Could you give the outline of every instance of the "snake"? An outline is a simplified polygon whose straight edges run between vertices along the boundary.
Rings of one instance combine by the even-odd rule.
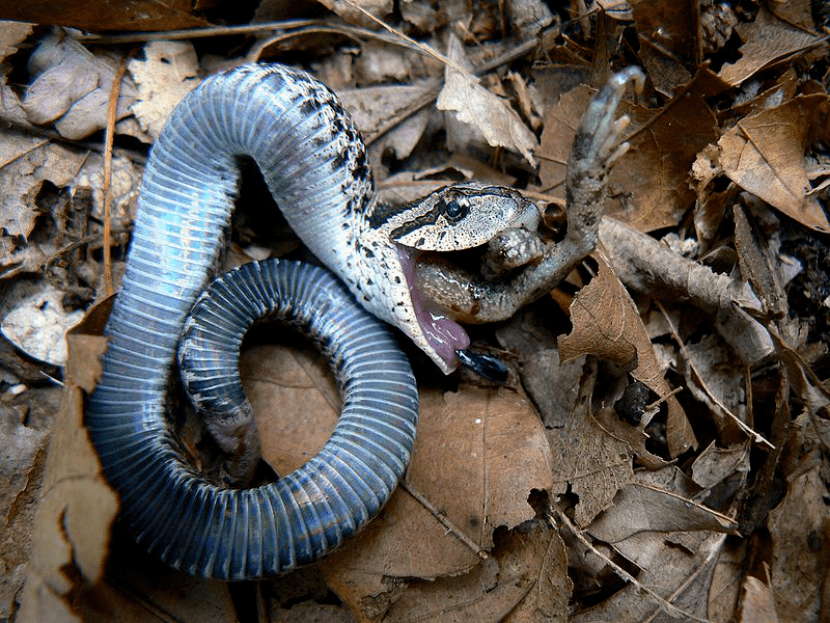
[[[207,77],[176,106],[152,148],[143,176],[125,273],[104,331],[108,340],[98,384],[86,403],[85,423],[107,479],[120,496],[120,520],[131,537],[170,566],[196,576],[233,581],[277,575],[314,562],[344,542],[380,512],[404,472],[412,452],[418,413],[418,394],[411,367],[387,325],[397,328],[446,373],[454,371],[470,342],[464,329],[418,290],[413,269],[421,253],[454,251],[480,246],[505,227],[534,226],[537,208],[510,189],[472,182],[443,188],[416,202],[395,206],[379,201],[361,134],[333,92],[305,71],[285,66],[248,64]],[[249,326],[263,316],[281,319],[309,334],[328,357],[344,398],[338,425],[322,450],[302,467],[272,482],[243,488],[209,480],[187,458],[171,427],[177,406],[171,396],[178,360],[204,362],[208,378],[182,374],[196,402],[214,402],[219,414],[213,431],[218,447],[236,451],[256,444],[245,425],[251,414],[239,414],[237,378],[230,379],[229,392],[214,400],[216,351],[202,339],[211,335],[236,347]],[[241,159],[254,160],[286,221],[324,268],[280,260],[240,268],[208,286],[221,263],[238,189]],[[187,319],[198,302],[198,323]],[[192,338],[179,346],[185,328]]]

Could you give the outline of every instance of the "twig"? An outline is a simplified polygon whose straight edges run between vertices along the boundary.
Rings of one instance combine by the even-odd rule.
[[[576,528],[565,514],[553,509],[555,517],[551,517],[551,522],[555,524],[555,520],[568,527],[572,533],[587,549],[600,558],[615,571],[618,576],[653,598],[670,616],[695,621],[699,623],[712,623],[707,619],[703,619],[675,606],[646,586],[642,584],[635,578],[587,541],[581,531]]]
[[[452,534],[483,560],[489,559],[489,555],[462,530],[459,528],[433,505],[430,501],[413,486],[407,479],[401,481],[400,486],[405,490],[417,501],[423,506],[447,529],[448,533]]]
[[[662,313],[671,333],[687,360],[690,368],[697,378],[703,390],[713,403],[725,414],[737,424],[739,428],[752,438],[755,442],[774,450],[775,446],[760,434],[748,426],[739,418],[728,409],[711,391],[697,368],[691,355],[684,344],[665,309],[660,302],[655,299],[654,302]]]
[[[104,195],[103,199],[104,207],[104,236],[103,255],[107,296],[111,296],[115,292],[112,280],[111,253],[110,249],[111,243],[111,177],[112,151],[116,120],[117,104],[120,91],[120,84],[126,69],[126,64],[122,61],[115,73],[110,93],[107,123],[105,131],[104,164],[104,176],[103,185]]]
[[[135,43],[163,40],[177,40],[261,33],[259,32],[296,29],[323,24],[330,24],[328,21],[313,19],[297,19],[246,25],[223,26],[219,25],[198,28],[151,32],[138,32],[118,34],[95,34],[81,35],[77,37],[79,42],[94,44],[112,44]]]
[[[20,152],[15,154],[8,159],[0,163],[0,170],[6,166],[11,164],[22,157],[27,155],[33,152],[43,146],[48,144],[49,140],[43,140],[28,147]]]
[[[424,54],[431,57],[454,70],[466,75],[470,73],[467,69],[462,67],[454,62],[448,57],[426,44],[416,41],[404,33],[387,24],[382,20],[378,18],[352,0],[346,0],[346,3],[369,19],[388,31],[392,35],[398,37],[415,49],[420,51]]]

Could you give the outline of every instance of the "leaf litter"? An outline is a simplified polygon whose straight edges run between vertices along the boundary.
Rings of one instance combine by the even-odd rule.
[[[47,389],[23,373],[24,356],[10,348],[3,354],[4,463],[1,518],[17,538],[0,545],[0,617],[22,620],[142,620],[146,613],[183,620],[459,621],[464,620],[821,620],[826,614],[828,496],[827,287],[827,48],[818,33],[829,25],[803,1],[768,7],[637,2],[594,13],[576,3],[567,16],[526,1],[507,16],[487,5],[473,15],[464,2],[429,7],[413,0],[400,9],[418,35],[454,32],[447,56],[469,68],[496,67],[480,78],[417,56],[402,39],[380,38],[356,21],[348,36],[373,43],[363,49],[338,47],[336,37],[309,57],[319,77],[365,106],[359,122],[373,141],[370,160],[399,196],[416,196],[437,177],[513,180],[542,205],[552,238],[562,234],[565,170],[573,134],[590,96],[622,58],[646,67],[652,90],[620,107],[631,119],[629,152],[611,170],[609,206],[597,253],[553,293],[490,332],[474,332],[477,346],[498,351],[513,368],[507,386],[496,388],[419,371],[422,415],[412,466],[387,508],[362,534],[313,568],[248,587],[187,579],[137,551],[119,532],[115,504],[81,426],[83,392],[91,389],[100,350],[101,307],[71,337],[62,398],[46,452],[47,410]],[[101,126],[101,110],[126,47],[99,34],[96,45],[65,32],[8,23],[1,28],[7,65],[3,77],[4,155],[0,242],[5,292],[30,285],[65,294],[49,304],[71,314],[101,297],[102,160],[98,143],[68,144],[55,135],[83,136]],[[280,473],[305,461],[324,443],[336,419],[340,399],[320,357],[292,344],[291,349],[257,346],[243,354],[243,377],[257,411],[267,461]],[[122,98],[136,98],[115,131],[147,142],[133,115],[150,134],[199,74],[228,62],[182,42],[143,45],[121,85]],[[143,158],[128,147],[115,155],[116,232],[128,229]],[[344,27],[323,21],[304,25],[280,42],[302,56],[304,40]],[[243,221],[237,242],[250,250],[276,248]],[[199,422],[187,420],[185,443],[198,455]],[[433,106],[439,93],[462,117],[451,121]],[[504,39],[506,18],[533,46]],[[349,3],[333,9],[349,19],[367,19]],[[486,139],[459,140],[472,120]],[[275,45],[242,44],[279,60]],[[625,408],[620,398],[638,386],[641,398]],[[31,532],[20,531],[41,497]],[[26,68],[35,48],[45,60]]]

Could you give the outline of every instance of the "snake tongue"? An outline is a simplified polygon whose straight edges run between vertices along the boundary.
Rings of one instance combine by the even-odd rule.
[[[398,251],[402,266],[409,290],[413,309],[420,329],[422,339],[407,332],[412,340],[427,353],[446,374],[450,373],[458,366],[456,351],[466,349],[470,343],[470,339],[464,329],[456,322],[424,296],[414,285],[414,260],[409,251],[399,247]]]

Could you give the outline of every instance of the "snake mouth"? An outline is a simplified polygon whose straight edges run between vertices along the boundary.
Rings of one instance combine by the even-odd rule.
[[[435,362],[447,374],[453,371],[459,364],[455,350],[464,350],[470,345],[470,339],[465,330],[442,309],[428,298],[415,286],[414,265],[415,259],[411,250],[398,246],[398,253],[410,294],[410,298],[417,322],[421,331],[421,340],[409,335]]]

